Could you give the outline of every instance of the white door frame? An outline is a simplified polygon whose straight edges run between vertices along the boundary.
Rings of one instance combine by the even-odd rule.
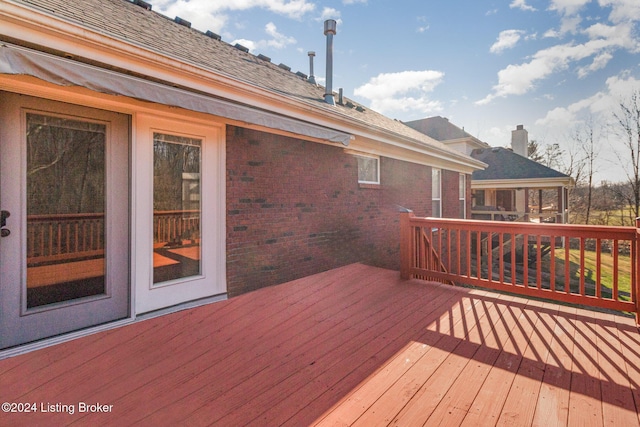
[[[133,225],[132,229],[135,314],[147,313],[187,302],[219,295],[226,294],[226,235],[225,208],[226,179],[224,125],[213,122],[205,122],[188,118],[184,120],[143,113],[135,115],[134,126],[133,177]],[[153,280],[153,132],[157,132],[202,139],[201,186],[201,275],[154,285]]]

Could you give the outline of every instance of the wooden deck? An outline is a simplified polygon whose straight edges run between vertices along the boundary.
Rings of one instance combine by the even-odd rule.
[[[640,335],[632,319],[487,292],[411,280],[401,281],[398,272],[355,264],[292,282],[252,292],[229,300],[154,318],[0,361],[0,402],[35,403],[38,412],[25,414],[0,413],[0,425],[203,425],[230,426],[439,425],[640,426]],[[111,405],[109,413],[80,413],[80,403]],[[64,406],[74,408],[74,414],[52,412]]]

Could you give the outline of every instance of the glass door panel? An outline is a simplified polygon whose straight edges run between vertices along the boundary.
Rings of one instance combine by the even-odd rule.
[[[105,170],[106,124],[32,113],[27,113],[26,118],[27,165],[26,169],[27,253],[27,309],[105,293]]]
[[[201,209],[201,185],[200,181],[202,140],[193,138],[154,132],[153,137],[154,156],[153,163],[153,249],[153,284],[171,281],[201,274],[201,231],[200,227]]]

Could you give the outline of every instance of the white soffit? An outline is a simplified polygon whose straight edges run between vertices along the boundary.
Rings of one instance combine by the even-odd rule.
[[[61,86],[80,86],[98,92],[114,95],[118,95],[209,114],[251,124],[342,144],[348,146],[351,138],[350,134],[254,108],[164,85],[139,78],[111,71],[33,50],[2,43],[0,47],[0,74],[27,75]]]

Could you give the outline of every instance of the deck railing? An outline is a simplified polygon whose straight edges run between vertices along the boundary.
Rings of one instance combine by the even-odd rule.
[[[414,217],[413,213],[401,213],[401,276],[406,279],[413,277],[428,280],[464,284],[569,303],[635,313],[639,321],[638,289],[639,253],[639,227],[610,227],[558,224],[523,223]]]

